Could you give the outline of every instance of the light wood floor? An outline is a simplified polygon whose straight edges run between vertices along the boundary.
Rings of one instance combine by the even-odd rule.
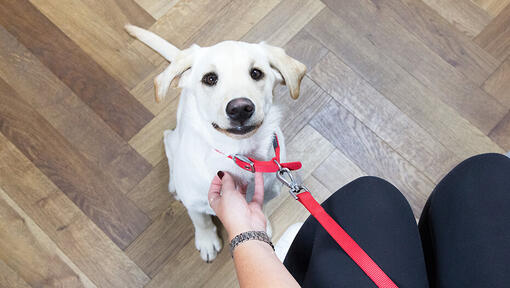
[[[121,0],[0,0],[0,287],[237,287],[231,257],[225,248],[212,264],[204,264],[194,246],[192,225],[182,205],[171,198],[167,191],[168,169],[162,146],[162,131],[174,127],[178,90],[159,105],[153,101],[153,77],[168,65],[162,58],[124,32],[123,25],[129,22],[156,32],[180,48],[187,48],[190,44],[209,45],[222,40],[266,41],[285,48],[289,54],[305,63],[308,68],[299,101],[291,100],[285,87],[278,88],[274,95],[286,114],[282,124],[287,140],[290,160],[301,160],[305,166],[301,173],[306,184],[320,199],[324,199],[339,187],[362,175],[375,175],[388,179],[405,194],[417,217],[433,187],[458,162],[477,153],[510,151],[510,0],[253,0]],[[268,205],[276,241],[289,224],[306,219],[307,212],[284,193]]]

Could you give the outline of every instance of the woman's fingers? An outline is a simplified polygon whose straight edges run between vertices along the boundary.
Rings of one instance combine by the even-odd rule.
[[[264,181],[263,174],[260,172],[255,172],[255,183],[254,194],[252,200],[252,202],[254,202],[262,206],[264,197]]]
[[[209,189],[208,194],[209,203],[212,209],[215,211],[218,203],[218,201],[221,196],[220,194],[222,189],[222,181],[218,176],[214,176]]]
[[[222,192],[225,193],[229,193],[233,191],[236,191],[235,183],[233,178],[229,173],[225,172],[224,173],[224,174],[222,178],[221,177],[222,188]]]

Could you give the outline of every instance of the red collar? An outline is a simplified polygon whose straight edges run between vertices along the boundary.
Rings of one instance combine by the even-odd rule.
[[[252,172],[262,172],[266,173],[271,172],[276,172],[283,168],[287,168],[290,170],[299,170],[303,165],[299,162],[294,162],[280,163],[280,148],[276,133],[275,132],[273,139],[273,146],[275,153],[275,157],[268,161],[261,161],[239,154],[234,154],[226,156],[234,161],[241,169]],[[226,155],[220,151],[216,149],[216,151],[220,153]]]

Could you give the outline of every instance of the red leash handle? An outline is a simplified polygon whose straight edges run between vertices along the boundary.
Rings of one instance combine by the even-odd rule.
[[[297,199],[317,220],[340,246],[350,257],[366,274],[380,288],[398,288],[397,286],[367,254],[346,232],[323,208],[312,196],[309,191],[304,191],[296,195],[298,199]]]

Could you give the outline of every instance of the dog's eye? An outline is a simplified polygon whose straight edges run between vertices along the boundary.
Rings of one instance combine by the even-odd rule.
[[[252,68],[250,71],[250,75],[252,79],[257,80],[259,80],[263,78],[264,74],[262,71],[256,68]]]
[[[210,73],[205,74],[202,79],[202,83],[208,86],[213,86],[217,84],[218,78],[217,74],[213,72],[208,72]]]

